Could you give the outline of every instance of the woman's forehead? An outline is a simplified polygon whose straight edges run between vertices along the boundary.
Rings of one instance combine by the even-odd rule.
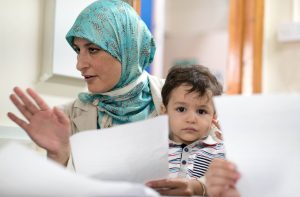
[[[74,37],[73,44],[77,45],[81,44],[79,45],[93,44],[95,44],[90,41],[84,38],[76,37]]]

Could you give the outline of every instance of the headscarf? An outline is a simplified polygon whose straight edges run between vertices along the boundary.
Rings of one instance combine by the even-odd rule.
[[[69,44],[73,47],[73,42],[75,37],[83,38],[95,44],[114,57],[121,62],[122,67],[121,78],[114,88],[110,92],[93,94],[89,93],[80,93],[79,98],[82,102],[96,105],[98,109],[98,123],[101,128],[110,126],[116,124],[120,124],[145,119],[155,111],[149,85],[149,81],[145,69],[153,60],[155,51],[155,46],[153,38],[150,32],[145,24],[130,5],[120,0],[98,0],[84,9],[77,18],[74,24],[67,34],[66,38]]]

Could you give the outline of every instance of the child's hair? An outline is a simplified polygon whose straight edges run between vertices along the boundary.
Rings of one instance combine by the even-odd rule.
[[[167,106],[169,101],[171,92],[176,88],[182,85],[192,86],[188,93],[195,92],[199,93],[200,98],[205,95],[209,95],[214,96],[221,95],[224,89],[215,76],[211,73],[207,67],[200,65],[176,65],[170,69],[161,93],[164,106]]]

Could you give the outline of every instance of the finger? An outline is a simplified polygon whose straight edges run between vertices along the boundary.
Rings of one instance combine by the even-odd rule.
[[[227,168],[226,165],[227,167],[227,161],[224,159],[218,158],[214,158],[210,164],[208,170],[212,169]]]
[[[28,133],[28,123],[27,123],[23,120],[19,118],[14,114],[10,112],[6,115],[10,118],[10,119],[23,129]]]
[[[46,103],[33,89],[29,88],[28,87],[27,92],[31,97],[32,97],[39,107],[40,109],[44,111],[49,109],[49,107]]]
[[[209,196],[217,197],[221,197],[223,195],[221,194],[227,191],[227,189],[225,187],[221,186],[217,186],[211,187],[212,186],[208,187],[209,189],[207,192]]]
[[[212,119],[213,124],[220,130],[221,128],[218,120],[216,119]]]
[[[53,111],[54,113],[57,117],[59,122],[63,124],[69,124],[69,120],[67,116],[63,113],[64,112],[56,107],[54,107]]]
[[[185,180],[179,179],[162,179],[160,180],[152,181],[147,183],[147,185],[151,184],[151,186],[150,187],[158,189],[161,188],[168,188],[172,189],[174,188],[185,187],[187,186],[187,182]]]
[[[223,136],[221,132],[219,131],[215,131],[215,135],[217,139],[222,140],[223,140]]]
[[[227,160],[219,158],[214,158],[211,163],[209,167],[212,168],[220,168],[224,169],[223,168],[227,170],[236,170],[236,165],[233,163]]]
[[[207,179],[206,178],[208,187],[217,186],[234,186],[239,178],[240,174],[236,171],[232,171],[219,167],[221,168],[210,168],[205,175]]]
[[[212,163],[209,166],[207,173],[207,175],[214,176],[227,174],[231,175],[233,174],[237,174],[238,170],[237,172],[236,166],[232,163],[227,161],[227,160],[216,158],[217,159],[213,159]]]
[[[152,188],[155,189],[159,189],[166,188],[166,181],[168,180],[164,179],[159,180],[149,181],[150,182],[146,183],[147,186]]]
[[[34,114],[35,113],[39,111],[39,110],[36,105],[34,105],[21,89],[18,87],[16,87],[13,89],[16,94],[24,104],[30,113]]]
[[[218,177],[216,176],[214,177],[209,180],[207,180],[207,183],[208,187],[216,186],[221,187],[235,186],[235,182],[236,183],[233,179],[228,179],[225,177],[218,176]]]
[[[240,197],[240,195],[237,189],[235,188],[229,188],[228,190],[222,193],[222,197]]]
[[[236,182],[235,181],[239,178],[239,173],[235,171],[230,171],[225,169],[219,168],[215,168],[217,169],[212,169],[207,171],[207,176],[211,178],[211,179],[214,178],[221,178],[225,180],[232,181]]]
[[[13,103],[23,115],[29,122],[32,116],[32,113],[29,112],[27,108],[23,105],[17,97],[16,95],[12,94],[11,96],[10,94],[10,98]]]

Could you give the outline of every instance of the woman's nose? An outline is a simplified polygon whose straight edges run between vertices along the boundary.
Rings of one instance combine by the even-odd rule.
[[[87,55],[83,54],[84,53],[79,53],[77,56],[77,62],[76,66],[77,70],[82,71],[83,69],[88,67],[89,66],[88,59]]]

